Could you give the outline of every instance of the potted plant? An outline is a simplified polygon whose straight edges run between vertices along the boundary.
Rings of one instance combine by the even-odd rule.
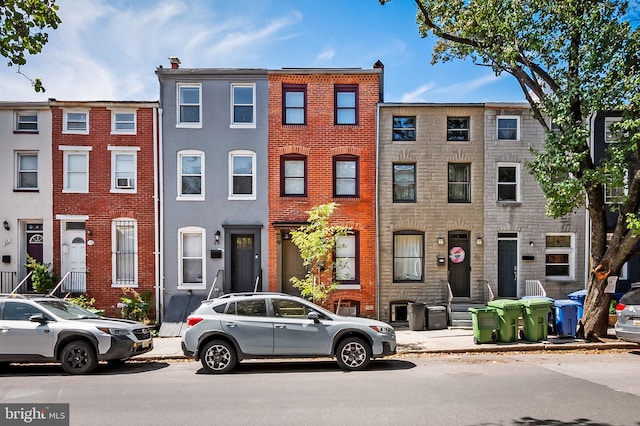
[[[616,299],[612,299],[610,305],[609,310],[608,325],[611,327],[615,326],[615,325],[617,321],[616,306],[618,302]]]

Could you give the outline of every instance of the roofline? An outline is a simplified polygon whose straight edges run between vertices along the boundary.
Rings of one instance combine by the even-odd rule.
[[[37,101],[32,102],[26,101],[19,101],[15,102],[7,101],[0,101],[0,109],[47,109],[50,107],[49,102],[45,101]]]
[[[437,103],[419,102],[415,103],[393,102],[386,102],[378,104],[381,108],[388,107],[478,107],[498,109],[503,109],[507,108],[514,109],[530,109],[531,107],[529,103],[525,102],[491,102],[469,103]]]
[[[103,107],[110,108],[124,107],[151,108],[159,108],[159,101],[107,101],[103,100],[95,101],[70,101],[58,100],[51,98],[48,103],[50,106],[67,107]]]
[[[380,68],[365,69],[361,68],[283,68],[279,69],[268,70],[269,75],[289,75],[293,74],[300,75],[307,75],[314,74],[318,75],[329,74],[348,74],[352,75],[365,74],[382,74],[382,69]]]
[[[266,76],[268,71],[266,68],[179,68],[175,69],[158,66],[156,69],[156,75],[186,76],[195,75],[199,76],[206,75],[227,75],[250,76]]]

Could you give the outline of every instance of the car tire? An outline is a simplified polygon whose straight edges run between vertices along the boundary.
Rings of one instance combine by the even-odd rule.
[[[225,340],[214,340],[205,344],[205,345],[200,356],[202,366],[210,373],[222,374],[228,372],[234,368],[237,362],[237,357],[234,346]]]
[[[368,344],[360,338],[354,337],[349,337],[340,342],[335,353],[336,358],[339,365],[343,370],[352,371],[363,370],[368,366],[371,360],[372,352],[370,345]]]
[[[61,364],[64,371],[69,374],[87,374],[95,370],[98,364],[98,360],[93,347],[89,343],[82,341],[73,341],[64,347],[61,353]]]

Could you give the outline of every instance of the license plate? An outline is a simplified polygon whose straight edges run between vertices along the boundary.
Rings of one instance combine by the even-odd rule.
[[[636,326],[640,326],[640,320],[633,320],[633,325]]]
[[[148,348],[151,344],[151,340],[146,340],[142,342],[142,347],[144,348]]]

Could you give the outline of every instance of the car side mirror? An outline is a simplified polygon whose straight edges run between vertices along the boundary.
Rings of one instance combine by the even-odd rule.
[[[307,318],[313,320],[315,324],[316,323],[319,323],[319,315],[317,312],[313,311],[308,313]]]
[[[29,317],[29,321],[33,322],[37,322],[41,324],[44,324],[48,322],[48,319],[41,313],[37,313],[39,314],[35,314]]]

